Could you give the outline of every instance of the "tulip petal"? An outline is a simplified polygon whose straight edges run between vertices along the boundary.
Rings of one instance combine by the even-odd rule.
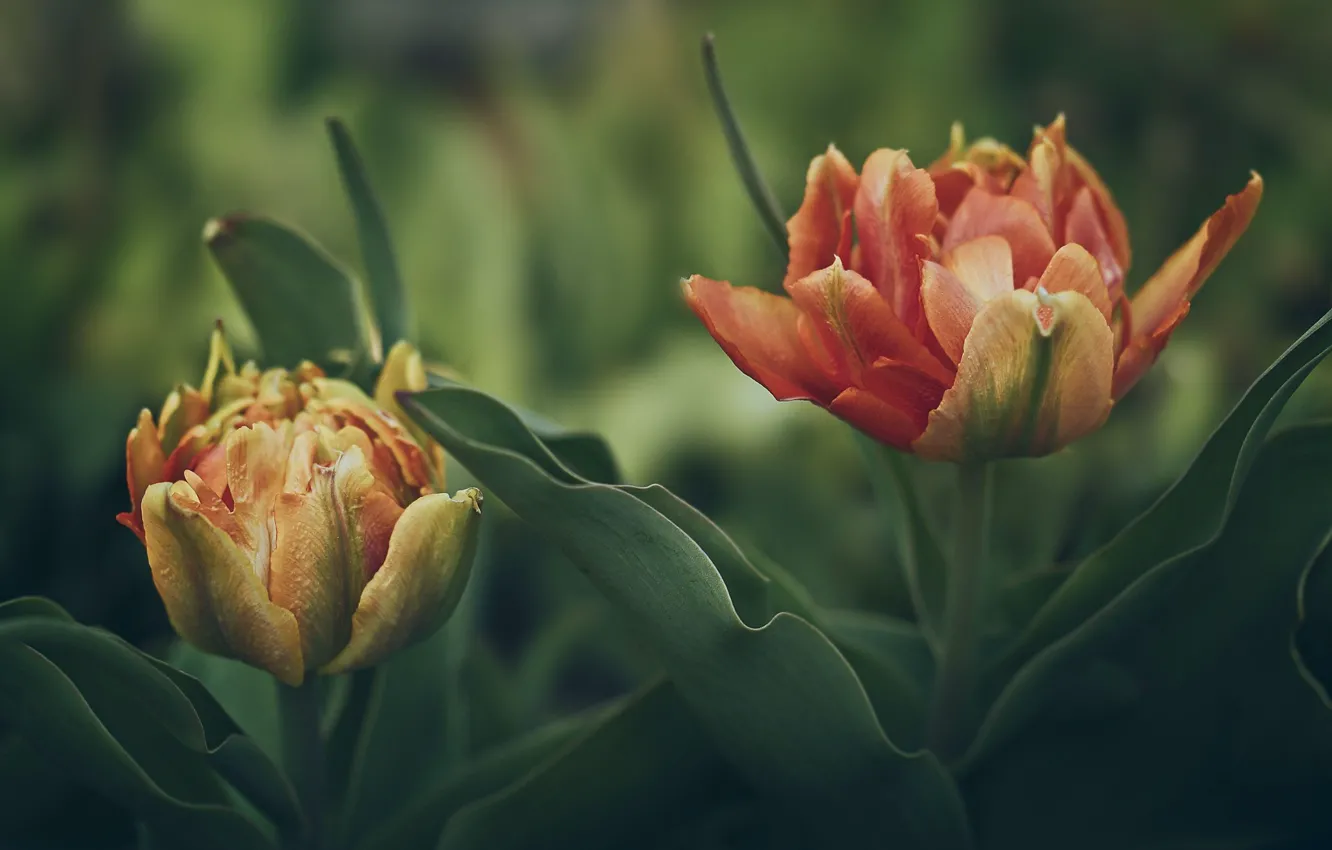
[[[142,540],[144,536],[141,509],[141,504],[144,494],[150,486],[163,480],[166,460],[150,410],[142,409],[137,423],[128,436],[126,446],[127,485],[131,502],[131,510],[117,515],[117,520],[131,530]]]
[[[300,685],[304,676],[299,632],[294,616],[270,600],[248,557],[226,532],[213,525],[200,509],[200,500],[187,482],[162,483],[151,485],[142,502],[146,547],[153,578],[174,629],[182,638],[204,651],[238,659],[266,670],[288,685]]]
[[[835,258],[833,264],[794,283],[789,289],[792,299],[814,326],[826,350],[831,352],[843,382],[860,383],[862,372],[881,358],[907,363],[946,384],[951,382],[951,371],[943,366],[895,315],[887,302],[868,280],[845,267]]]
[[[921,319],[919,299],[920,277],[919,263],[931,255],[929,238],[939,212],[933,182],[927,170],[915,168],[905,151],[882,149],[876,151],[866,160],[854,205],[855,216],[864,273],[892,307],[893,312],[907,328],[916,329]]]
[[[347,542],[347,567],[352,600],[358,599],[366,583],[381,567],[387,554],[393,531],[404,510],[372,473],[360,448],[352,447],[337,460],[334,482],[335,497],[343,520],[343,535]]]
[[[806,188],[801,206],[787,224],[789,259],[784,285],[789,284],[831,263],[843,242],[844,231],[850,226],[847,215],[852,208],[859,182],[855,169],[835,146],[830,145],[825,153],[814,158],[807,171]]]
[[[1083,186],[1075,196],[1065,224],[1065,242],[1082,245],[1094,256],[1100,268],[1111,301],[1117,300],[1122,288],[1124,277],[1124,270],[1117,251],[1112,243],[1104,226],[1090,187]]]
[[[1095,207],[1106,230],[1106,234],[1120,269],[1126,273],[1131,264],[1131,248],[1127,224],[1109,189],[1091,164],[1072,146],[1065,146],[1063,154],[1066,165],[1076,176],[1076,180],[1089,190]]]
[[[471,488],[451,497],[441,493],[422,497],[407,507],[395,527],[384,564],[366,586],[354,614],[350,643],[320,672],[334,674],[374,665],[393,652],[425,637],[436,631],[451,614],[464,588],[475,550],[481,505],[481,492]]]
[[[1031,277],[1039,277],[1053,255],[1056,247],[1050,233],[1035,207],[1020,198],[991,194],[978,187],[969,192],[951,220],[943,242],[943,249],[948,252],[963,243],[985,236],[996,235],[1003,237],[1009,244],[1012,253],[1014,280],[1025,281]]]
[[[804,399],[827,404],[840,390],[820,367],[806,346],[812,339],[802,339],[799,326],[800,309],[789,299],[750,287],[739,287],[695,275],[682,283],[683,293],[688,304],[736,366],[767,389],[779,400]]]
[[[1242,191],[1227,198],[1224,206],[1210,217],[1190,240],[1173,254],[1133,297],[1132,302],[1136,334],[1144,336],[1154,331],[1175,312],[1181,303],[1192,298],[1249,225],[1262,197],[1263,185],[1261,177],[1255,173]]]
[[[1096,259],[1081,245],[1070,243],[1062,247],[1055,253],[1036,285],[1030,289],[1043,288],[1048,294],[1068,291],[1079,292],[1088,298],[1109,323],[1112,318],[1113,306]]]
[[[1110,411],[1113,358],[1112,331],[1099,312],[1085,296],[1078,292],[1034,293],[1019,289],[989,302],[978,315],[967,340],[955,383],[944,395],[939,407],[931,413],[927,429],[911,446],[916,453],[931,460],[965,461],[1048,454],[1101,426]]]
[[[1133,336],[1119,360],[1115,382],[1116,398],[1128,391],[1152,364],[1183,317],[1182,311],[1249,225],[1263,195],[1263,181],[1255,172],[1243,190],[1227,198],[1224,206],[1210,217],[1190,240],[1172,255],[1131,300]]]
[[[940,346],[954,364],[961,359],[964,342],[976,315],[986,302],[1013,290],[1013,274],[1011,252],[1007,241],[998,236],[986,236],[960,245],[944,256],[942,265],[929,261],[922,264],[922,302],[928,322]]]
[[[286,477],[288,460],[294,439],[290,423],[283,421],[275,428],[264,422],[259,422],[233,430],[225,440],[226,479],[233,505],[233,516],[241,531],[243,546],[252,557],[254,570],[264,587],[269,583],[269,570],[275,535],[273,521],[276,501]]]
[[[334,469],[326,466],[315,466],[306,492],[283,492],[277,496],[274,506],[275,539],[269,568],[268,591],[271,601],[291,613],[298,626],[303,661],[307,668],[317,668],[335,656],[347,642],[350,634],[351,611],[355,598],[349,590],[345,537],[340,526],[333,491]]]
[[[832,413],[874,439],[903,451],[910,451],[911,444],[921,433],[921,429],[910,416],[867,390],[853,387],[845,390],[835,398],[828,408]]]
[[[915,427],[915,437],[925,429],[930,414],[939,404],[948,386],[911,365],[886,358],[880,358],[862,376],[864,388],[908,417]]]
[[[401,339],[390,348],[375,386],[374,399],[381,409],[388,412],[409,433],[412,438],[425,452],[431,468],[430,475],[432,488],[440,492],[445,487],[445,461],[443,449],[432,439],[407,415],[398,402],[397,393],[401,391],[420,391],[427,388],[428,382],[422,357],[413,345]]]

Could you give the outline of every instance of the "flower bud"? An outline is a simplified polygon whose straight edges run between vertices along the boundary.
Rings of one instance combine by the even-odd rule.
[[[181,386],[169,396],[157,421],[144,410],[127,440],[127,476],[133,509],[117,518],[144,541],[155,584],[179,636],[205,651],[246,661],[295,686],[312,670],[332,674],[374,665],[391,653],[434,632],[450,614],[461,594],[474,552],[482,495],[473,489],[444,494],[444,453],[422,433],[397,418],[396,413],[349,382],[328,378],[313,364],[261,371],[251,362],[237,370],[220,328],[214,332],[208,368],[200,388]],[[425,388],[418,354],[401,342],[386,361],[374,396],[391,400],[395,391]]]

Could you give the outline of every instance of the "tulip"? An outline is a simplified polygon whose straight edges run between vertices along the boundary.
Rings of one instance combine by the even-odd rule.
[[[132,510],[117,517],[144,542],[154,581],[175,631],[203,651],[242,660],[295,687],[312,671],[333,674],[369,666],[438,629],[457,604],[474,552],[482,496],[473,488],[449,497],[443,490],[444,468],[442,450],[402,417],[393,393],[426,388],[420,355],[401,342],[387,356],[373,400],[351,383],[326,377],[314,364],[261,371],[251,362],[237,370],[220,328],[214,332],[208,367],[199,389],[184,385],[169,396],[157,420],[145,409],[127,441],[127,474]]]
[[[1039,129],[1025,158],[992,139],[966,145],[957,126],[948,153],[925,169],[915,167],[905,151],[880,149],[870,155],[859,173],[833,145],[810,163],[802,205],[788,223],[789,261],[784,282],[787,297],[695,275],[682,283],[686,300],[736,365],[780,400],[810,400],[888,445],[929,459],[968,462],[1005,457],[1046,455],[1101,427],[1113,406],[1151,366],[1189,309],[1190,301],[1248,225],[1262,196],[1262,182],[1257,173],[1129,298],[1123,292],[1131,255],[1127,226],[1107,188],[1090,164],[1067,141],[1063,117]]]

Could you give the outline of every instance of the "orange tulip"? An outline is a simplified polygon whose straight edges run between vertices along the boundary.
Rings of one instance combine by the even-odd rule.
[[[810,164],[803,204],[788,223],[789,263],[784,283],[788,298],[695,275],[682,284],[688,303],[736,365],[780,400],[811,400],[883,443],[936,460],[965,461],[1048,454],[1101,427],[1113,406],[1149,368],[1189,309],[1190,300],[1247,227],[1261,199],[1263,184],[1257,173],[1129,299],[1122,289],[1131,258],[1127,226],[1110,193],[1092,167],[1066,142],[1064,117],[1038,130],[1026,158],[990,139],[966,146],[957,127],[949,151],[926,169],[915,167],[905,151],[882,149],[871,154],[859,174],[833,145]]]
[[[200,389],[184,386],[169,396],[156,423],[145,409],[127,441],[127,476],[133,509],[117,517],[144,542],[155,585],[178,635],[205,651],[246,661],[291,685],[300,685],[308,671],[335,673],[373,665],[393,651],[433,633],[454,608],[471,565],[481,500],[478,490],[443,494],[443,453],[437,445],[399,419],[395,391],[424,389],[426,376],[418,353],[401,342],[388,355],[373,400],[349,382],[328,378],[313,364],[261,372],[252,362],[237,371],[220,329],[214,333],[209,364]]]

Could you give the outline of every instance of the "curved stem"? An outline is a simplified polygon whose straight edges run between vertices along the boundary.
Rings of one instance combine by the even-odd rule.
[[[292,850],[321,850],[324,846],[324,756],[320,725],[320,703],[317,677],[309,675],[301,686],[295,687],[279,684],[279,705],[284,763],[288,775],[295,788],[307,821],[307,828],[302,841],[293,846]]]
[[[928,747],[945,760],[960,755],[966,744],[965,735],[966,707],[970,696],[976,641],[979,630],[979,613],[990,519],[989,464],[971,463],[959,466],[957,499],[953,525],[954,554],[947,581],[942,644],[928,731]]]
[[[703,37],[701,46],[706,82],[731,155],[746,190],[763,224],[784,258],[787,252],[787,235],[784,215],[775,196],[764,180],[753,157],[725,91],[716,54],[715,37],[710,32]]]

